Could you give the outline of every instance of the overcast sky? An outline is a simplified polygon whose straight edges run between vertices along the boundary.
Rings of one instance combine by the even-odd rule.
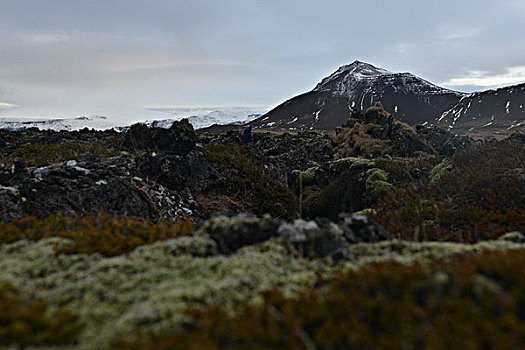
[[[144,119],[148,107],[235,106],[274,106],[295,95],[312,89],[317,82],[343,65],[359,59],[392,71],[409,71],[436,84],[463,91],[471,91],[525,82],[525,0],[443,0],[439,1],[401,0],[396,1],[288,0],[0,0],[0,116],[28,116],[65,117],[86,114],[103,114],[129,121]]]

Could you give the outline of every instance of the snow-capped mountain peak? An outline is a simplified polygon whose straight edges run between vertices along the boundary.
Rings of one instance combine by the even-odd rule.
[[[329,76],[325,78],[318,84],[314,90],[321,91],[331,89],[334,83],[342,83],[348,85],[349,83],[364,80],[376,79],[382,76],[395,74],[387,70],[374,66],[374,65],[356,60],[350,64],[342,66],[339,69]]]

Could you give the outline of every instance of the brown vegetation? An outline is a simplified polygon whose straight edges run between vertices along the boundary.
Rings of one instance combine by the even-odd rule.
[[[168,221],[160,221],[155,223],[148,221],[120,217],[102,213],[69,216],[55,215],[40,220],[32,217],[16,220],[11,223],[0,223],[0,244],[10,243],[21,239],[34,240],[53,237],[59,237],[72,240],[72,244],[66,248],[61,253],[99,253],[105,256],[113,256],[127,253],[139,246],[182,236],[191,233],[195,225],[189,221],[180,222]]]

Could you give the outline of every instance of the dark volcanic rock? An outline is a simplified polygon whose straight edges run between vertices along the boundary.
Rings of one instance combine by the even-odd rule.
[[[259,218],[250,214],[241,214],[230,218],[226,216],[217,216],[206,221],[199,231],[199,234],[206,234],[210,237],[217,243],[218,249],[221,254],[230,254],[245,246],[260,243],[276,236],[281,221],[267,216]]]
[[[345,213],[339,215],[341,223],[338,226],[342,228],[345,239],[350,243],[373,242],[383,241],[388,239],[385,229],[380,225],[374,222],[366,216],[353,214],[343,214]]]
[[[377,242],[389,239],[384,228],[364,215],[346,214],[340,215],[340,223],[336,224],[326,219],[317,219],[314,221],[296,220],[292,223],[283,223],[279,228],[279,235],[294,246],[295,251],[304,256],[311,257],[328,257],[335,261],[348,258],[348,252],[344,245],[350,243],[350,244],[366,242]]]
[[[300,219],[290,223],[282,223],[278,230],[279,234],[285,241],[291,245],[293,251],[299,255],[312,258],[319,257],[328,257],[336,261],[343,259],[348,258],[348,252],[344,245],[345,241],[343,235],[343,231],[334,223],[328,220],[308,221]]]
[[[358,215],[345,215],[341,217],[341,223],[337,224],[326,219],[318,219],[310,221],[300,219],[288,222],[266,216],[261,218],[248,214],[241,214],[229,217],[224,215],[214,217],[206,221],[195,235],[205,235],[216,241],[220,254],[230,254],[245,246],[258,244],[272,238],[280,238],[292,253],[308,258],[323,258],[327,257],[335,261],[349,258],[346,245],[361,242],[376,242],[388,239],[383,227],[375,223],[366,216]]]
[[[462,136],[456,135],[444,129],[436,127],[431,127],[417,126],[416,129],[418,135],[422,136],[434,149],[439,155],[450,156],[461,150],[465,149],[470,146],[476,143],[473,139],[467,136]]]
[[[184,192],[172,192],[160,185],[133,175],[136,171],[135,164],[131,159],[123,157],[109,158],[86,155],[59,165],[38,168],[20,175],[15,175],[9,180],[12,187],[18,190],[23,199],[23,205],[25,214],[43,217],[60,212],[69,214],[101,211],[114,214],[152,219],[186,217],[191,216],[194,205],[191,194]]]
[[[192,126],[186,118],[182,120],[174,123],[169,129],[159,128],[150,128],[143,124],[136,124],[130,127],[126,134],[124,145],[125,149],[135,152],[147,151],[160,152],[179,155],[185,155],[194,150],[196,146],[197,138]]]
[[[259,134],[255,134],[254,139],[254,148],[262,151],[264,155],[284,166],[287,174],[294,170],[305,170],[313,166],[320,165],[332,160],[334,152],[331,138],[327,135],[314,132],[302,132],[297,134],[293,134],[285,133],[281,135],[277,135],[269,133]]]
[[[15,219],[19,218],[23,218],[25,214],[23,208],[23,200],[17,187],[0,186],[0,221],[5,222]]]
[[[207,161],[202,151],[195,149],[184,156],[173,154],[159,154],[149,153],[138,158],[137,163],[141,173],[146,175],[150,178],[171,189],[179,189],[188,188],[193,191],[201,191],[217,183],[219,180],[220,175]]]
[[[218,145],[233,145],[238,146],[249,152],[252,158],[264,165],[262,170],[283,185],[288,185],[290,176],[293,170],[305,170],[311,167],[317,166],[333,160],[334,149],[331,137],[325,134],[310,131],[293,134],[289,133],[276,134],[274,133],[253,133],[253,143],[249,145],[242,145],[241,140],[241,133],[237,131],[230,131],[226,133],[217,135],[201,135],[201,141],[207,144]]]

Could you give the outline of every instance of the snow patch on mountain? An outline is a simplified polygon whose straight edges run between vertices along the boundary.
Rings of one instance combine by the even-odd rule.
[[[158,120],[149,120],[145,122],[147,125],[168,128],[176,121],[187,118],[194,127],[196,129],[206,128],[215,124],[222,125],[242,125],[258,118],[268,111],[268,107],[233,107],[229,108],[223,107],[218,108],[148,108],[148,110],[158,112],[172,114],[173,118]]]

